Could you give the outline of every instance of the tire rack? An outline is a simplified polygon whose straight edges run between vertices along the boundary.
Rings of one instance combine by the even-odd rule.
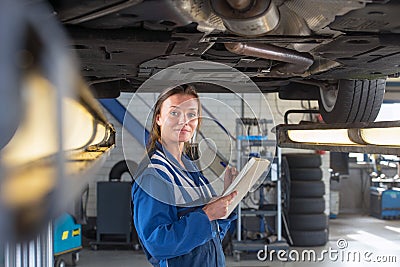
[[[276,149],[276,153],[275,157],[267,158],[272,162],[270,163],[276,162],[276,188],[277,206],[276,211],[260,210],[242,211],[241,203],[240,202],[237,208],[237,213],[238,217],[237,222],[237,238],[232,243],[232,250],[236,261],[240,261],[240,251],[257,251],[265,249],[266,242],[246,241],[242,241],[242,216],[258,216],[271,217],[275,216],[276,220],[275,231],[276,229],[277,240],[273,243],[268,245],[268,249],[283,250],[288,250],[288,245],[282,237],[282,203],[281,180],[281,152],[280,148],[276,146],[276,140],[268,140],[267,131],[267,124],[273,122],[264,119],[260,120],[246,118],[236,119],[236,140],[237,152],[237,168],[239,172],[244,165],[245,165],[249,156],[246,152],[246,148],[253,146]],[[262,135],[256,136],[255,140],[249,140],[255,136],[244,135],[243,126],[245,125],[250,127],[253,126],[259,126],[261,129]],[[274,171],[272,167],[270,172]]]

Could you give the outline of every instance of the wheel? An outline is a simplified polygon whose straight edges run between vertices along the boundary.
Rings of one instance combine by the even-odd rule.
[[[308,214],[323,213],[325,209],[325,200],[322,196],[318,198],[291,198],[290,201],[289,212],[292,214]]]
[[[322,246],[326,244],[328,240],[328,231],[326,228],[325,230],[313,231],[291,231],[290,233],[293,241],[293,245],[296,246]]]
[[[290,169],[295,168],[318,168],[322,165],[321,157],[320,155],[307,153],[290,153],[283,156],[285,156]]]
[[[62,258],[58,258],[57,260],[56,258],[55,267],[66,267],[66,263],[65,262]]]
[[[75,266],[76,266],[76,265],[79,260],[79,252],[75,252],[77,253],[72,253],[71,256],[71,264],[69,265]]]
[[[240,260],[240,252],[235,250],[234,252],[233,250],[233,256],[235,261],[239,262]]]
[[[306,198],[311,197],[309,198],[316,197],[322,197],[325,193],[325,185],[323,181],[291,181],[290,190],[290,196],[293,197]]]
[[[312,181],[318,181],[322,179],[323,175],[322,170],[319,168],[291,168],[290,171],[290,178],[293,180]]]
[[[383,101],[386,83],[385,79],[378,79],[376,80],[340,80],[336,87],[322,88],[320,90],[319,108],[323,119],[328,123],[342,123],[365,122],[373,122],[377,116]]]

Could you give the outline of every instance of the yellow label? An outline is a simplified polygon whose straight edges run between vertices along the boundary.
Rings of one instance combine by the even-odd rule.
[[[64,231],[62,235],[62,240],[64,240],[68,238],[69,231],[68,233],[68,231]]]
[[[73,229],[72,236],[74,236],[80,235],[80,229],[79,228],[74,230]]]

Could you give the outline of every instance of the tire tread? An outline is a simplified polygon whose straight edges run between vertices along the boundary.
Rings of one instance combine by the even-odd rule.
[[[303,197],[301,198],[307,197],[305,198],[312,197],[322,197],[325,193],[325,185],[323,181],[291,181],[290,190],[291,197]]]
[[[336,103],[331,112],[324,110],[322,100],[319,98],[319,105],[322,117],[326,123],[343,123],[366,122],[370,122],[374,121],[378,114],[383,101],[386,83],[386,79],[377,79],[375,80],[340,80],[338,83],[338,90],[339,90]]]

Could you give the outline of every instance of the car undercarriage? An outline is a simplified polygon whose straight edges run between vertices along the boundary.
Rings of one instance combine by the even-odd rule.
[[[386,77],[399,74],[400,50],[400,20],[396,17],[400,9],[400,3],[396,1],[308,0],[172,0],[154,1],[150,0],[106,1],[59,1],[50,1],[57,17],[64,25],[73,41],[72,47],[79,55],[82,74],[91,85],[97,97],[117,97],[121,91],[135,92],[145,80],[161,70],[180,63],[194,61],[211,61],[225,64],[239,70],[249,76],[258,86],[262,92],[278,92],[281,99],[317,100],[326,122],[344,122],[373,121],[382,103]],[[211,85],[199,86],[199,92],[227,92],[226,88]],[[343,111],[342,99],[351,98],[350,109]],[[369,103],[371,108],[359,112],[362,103]]]

